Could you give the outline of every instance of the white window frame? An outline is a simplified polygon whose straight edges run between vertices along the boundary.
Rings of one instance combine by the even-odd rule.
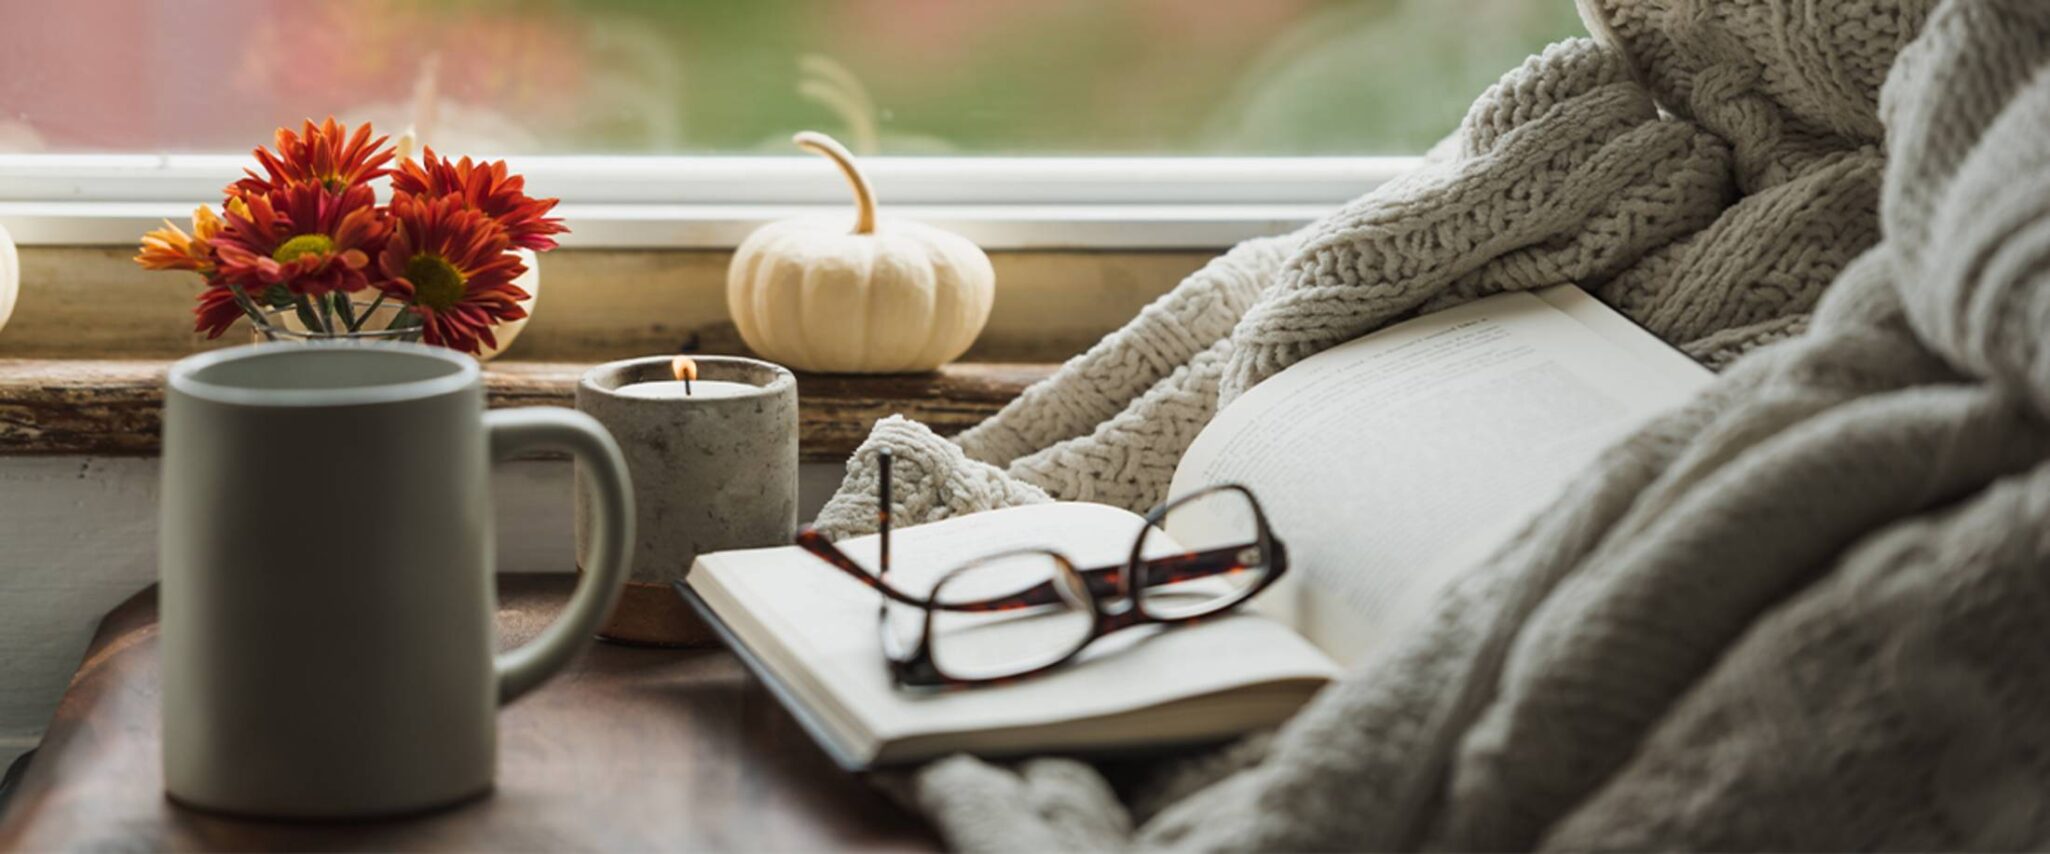
[[[873,157],[863,161],[887,217],[915,219],[960,232],[989,249],[1165,250],[1214,248],[1299,227],[1418,164],[1415,157]],[[573,226],[564,247],[619,249],[729,249],[764,222],[799,215],[847,211],[851,194],[831,164],[814,157],[515,156],[510,165],[528,177],[530,192],[562,198],[558,212]],[[166,218],[182,222],[197,204],[218,202],[220,189],[254,161],[235,155],[0,154],[0,221],[21,245],[133,245],[141,233]]]

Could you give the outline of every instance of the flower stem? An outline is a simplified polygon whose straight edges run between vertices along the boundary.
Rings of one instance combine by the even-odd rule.
[[[350,306],[350,301],[346,293],[337,291],[330,296],[330,301],[334,304],[334,309],[339,316],[343,326],[348,332],[355,332],[359,324],[353,315]]]
[[[351,328],[352,332],[360,331],[363,325],[369,322],[372,317],[385,301],[387,297],[385,293],[380,293],[375,299],[356,319]]]
[[[253,302],[239,285],[231,284],[228,287],[238,306],[250,320],[253,327],[267,340],[274,340],[269,322]]]
[[[335,322],[330,301],[324,298],[315,298],[314,302],[318,308],[321,322],[319,331],[324,334],[333,335],[335,331]]]
[[[416,313],[401,311],[386,328],[390,330],[405,330],[420,325],[420,318]]]

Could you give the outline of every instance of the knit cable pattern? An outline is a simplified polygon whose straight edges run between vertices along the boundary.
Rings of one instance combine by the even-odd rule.
[[[1877,204],[1881,169],[1876,106],[1884,69],[1919,17],[1916,3],[1800,4],[1615,1],[1594,9],[1600,37],[1560,42],[1507,74],[1474,103],[1458,132],[1419,168],[1296,233],[1247,241],[1184,280],[1125,325],[986,421],[951,440],[968,460],[996,468],[969,479],[985,491],[971,493],[941,472],[899,474],[905,501],[898,518],[912,523],[1004,504],[1010,495],[1100,501],[1140,511],[1163,500],[1175,463],[1205,423],[1244,390],[1305,357],[1408,317],[1501,292],[1576,283],[1714,368],[1799,330],[1829,281],[1878,237]],[[866,494],[875,443],[901,443],[900,455],[946,456],[937,435],[881,428],[849,463],[849,479],[819,518],[822,529],[837,537],[873,529]],[[1834,44],[1844,31],[1860,35],[1853,45]]]

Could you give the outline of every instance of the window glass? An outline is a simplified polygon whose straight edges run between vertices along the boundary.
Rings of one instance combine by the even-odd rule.
[[[1454,128],[1474,95],[1543,45],[1584,31],[1569,0],[723,0],[320,0],[0,0],[0,151],[244,152],[281,124],[330,114],[395,132],[416,121],[431,146],[476,153],[789,153],[789,133],[806,127],[833,133],[859,152],[895,154],[1379,154],[1419,152]]]

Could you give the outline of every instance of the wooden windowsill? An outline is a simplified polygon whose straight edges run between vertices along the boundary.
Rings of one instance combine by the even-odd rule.
[[[0,456],[64,454],[145,455],[158,452],[164,377],[170,360],[0,359]],[[944,435],[960,431],[995,413],[1032,383],[1050,374],[1057,365],[1036,363],[958,363],[929,374],[880,376],[799,375],[801,457],[807,461],[838,461],[860,444],[875,420],[897,413],[922,422]],[[573,406],[573,386],[589,364],[515,361],[490,363],[484,368],[489,404],[493,408],[536,405]]]

